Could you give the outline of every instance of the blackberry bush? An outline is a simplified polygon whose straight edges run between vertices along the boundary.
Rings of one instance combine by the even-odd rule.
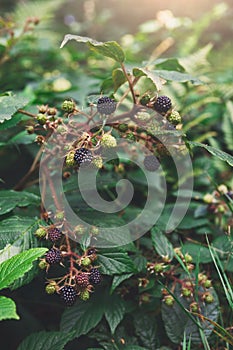
[[[95,285],[99,284],[101,281],[101,275],[100,271],[96,268],[92,268],[90,271],[89,279],[90,283],[94,284]]]
[[[74,155],[74,159],[79,166],[83,166],[88,165],[91,163],[93,158],[92,153],[89,149],[83,148],[79,148],[81,149],[77,149]]]

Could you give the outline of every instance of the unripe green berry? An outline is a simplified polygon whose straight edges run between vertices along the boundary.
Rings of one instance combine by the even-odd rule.
[[[57,129],[56,130],[59,134],[63,134],[67,132],[66,126],[65,128],[63,125],[58,125]]]
[[[197,302],[194,302],[190,304],[190,311],[193,312],[197,312],[198,310],[198,306]]]
[[[214,199],[214,196],[211,194],[207,193],[203,198],[203,201],[208,204],[209,204],[213,203]]]
[[[105,148],[112,148],[117,146],[117,143],[115,137],[111,136],[113,135],[108,134],[104,134],[101,139],[101,145]]]
[[[45,289],[46,293],[50,295],[55,293],[56,291],[56,283],[54,282],[49,283],[48,285],[46,285]]]
[[[89,266],[91,263],[91,259],[88,257],[83,257],[81,260],[81,265],[85,267]]]
[[[136,114],[136,118],[141,121],[148,121],[151,117],[151,115],[149,113],[145,112],[139,112]]]
[[[81,291],[79,295],[79,298],[84,301],[87,301],[90,297],[90,293],[86,290],[82,291]]]
[[[198,276],[198,281],[199,283],[203,283],[207,280],[207,276],[205,274],[201,273],[199,273]]]
[[[103,166],[103,160],[101,156],[97,156],[93,158],[92,161],[92,165],[94,165],[97,169],[101,169]]]
[[[45,124],[47,120],[47,116],[45,114],[39,113],[36,118],[39,124],[44,125]]]
[[[192,263],[193,259],[191,255],[187,253],[184,255],[184,259],[186,263]]]
[[[59,220],[63,220],[64,218],[64,211],[60,211],[55,214],[55,218]]]
[[[35,130],[34,131],[34,126],[29,125],[29,126],[26,127],[26,130],[28,134],[33,134]]]
[[[68,113],[70,113],[74,112],[74,111],[76,107],[76,105],[74,101],[72,100],[65,100],[62,104],[61,108],[63,108],[61,109]]]
[[[225,209],[224,205],[220,204],[221,205],[218,205],[217,209],[218,213],[225,213]]]
[[[212,294],[211,293],[207,293],[203,295],[203,300],[207,303],[209,304],[214,302],[214,298]]]
[[[226,194],[228,191],[227,187],[223,184],[219,185],[217,189],[218,189],[218,191],[222,194]]]
[[[48,266],[45,260],[46,259],[44,259],[40,261],[38,265],[41,270],[47,269],[45,268]]]
[[[74,157],[75,151],[71,150],[73,151],[71,151],[67,154],[65,162],[66,164],[66,166],[70,167],[74,165],[75,163]]]
[[[140,102],[141,105],[146,106],[147,104],[148,102],[149,104],[150,99],[150,95],[149,94],[145,94],[145,95],[141,97]]]
[[[167,116],[167,119],[171,124],[176,125],[181,123],[181,119],[182,120],[180,115],[178,111],[172,111],[172,113]]]
[[[204,281],[203,285],[205,288],[209,288],[212,287],[212,281],[208,279]]]
[[[118,130],[121,132],[124,132],[128,130],[128,125],[126,124],[121,124],[118,126]]]
[[[83,225],[79,224],[81,225],[77,225],[74,230],[75,234],[80,235],[81,235],[85,234],[86,230],[86,229]]]
[[[90,230],[90,234],[94,235],[98,235],[99,233],[99,228],[95,226],[92,226]]]
[[[36,237],[40,238],[44,238],[46,236],[47,232],[47,230],[45,228],[41,227],[42,228],[38,228],[35,233],[34,233]]]
[[[136,139],[134,134],[133,133],[129,133],[126,135],[126,139],[130,141],[135,141]]]
[[[162,263],[157,263],[154,265],[154,269],[155,273],[160,273],[164,271],[164,264]]]
[[[173,306],[175,301],[173,297],[170,295],[168,295],[164,297],[164,301],[166,305],[171,307],[172,306]]]
[[[184,288],[181,289],[182,295],[185,297],[190,297],[192,293],[190,289],[184,287]]]

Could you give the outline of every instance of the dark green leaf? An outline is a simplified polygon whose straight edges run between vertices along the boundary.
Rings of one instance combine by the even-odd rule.
[[[80,302],[76,303],[73,307],[66,310],[63,314],[61,321],[61,331],[68,332],[75,330],[75,337],[78,337],[82,335],[86,334],[98,324],[101,320],[104,314],[105,301],[104,298],[104,293],[98,293],[96,291],[88,302]]]
[[[24,274],[32,268],[33,264],[34,261],[41,256],[47,251],[47,248],[33,248],[29,250],[16,255],[5,261],[0,264],[0,273],[1,277],[0,284],[0,289],[6,288],[17,279],[24,275]]]
[[[79,36],[68,34],[66,34],[62,42],[60,48],[64,47],[68,41],[73,40],[74,40],[81,43],[87,43],[95,52],[104,56],[109,57],[120,63],[124,61],[125,57],[124,53],[121,47],[117,42],[113,41],[103,42],[99,42],[93,39],[86,37]]]
[[[16,306],[13,300],[4,296],[0,296],[0,322],[1,320],[10,319],[19,319],[19,317],[16,312]]]
[[[0,261],[3,261],[18,253],[23,249],[28,249],[32,247],[37,247],[37,239],[31,233],[34,227],[38,226],[38,222],[33,218],[13,216],[8,219],[2,220],[0,223]]]
[[[149,315],[145,313],[142,312],[134,314],[134,318],[135,332],[138,337],[140,338],[142,345],[151,350],[156,350],[158,345],[157,323],[157,321],[154,315]]]
[[[125,272],[135,272],[135,267],[132,261],[127,254],[128,253],[122,252],[107,252],[98,255],[98,261],[101,267],[101,272],[104,274],[110,275],[115,274],[121,274]]]
[[[110,293],[114,293],[112,292],[124,281],[130,278],[133,274],[134,273],[125,273],[127,274],[115,275],[113,279],[112,284],[110,291]]]
[[[191,217],[187,215],[182,221],[179,225],[178,228],[181,229],[191,229],[196,227],[205,226],[203,225],[208,225],[209,222],[208,219],[204,218],[199,218]]]
[[[230,165],[233,166],[233,157],[229,154],[225,152],[211,146],[203,144],[202,143],[189,141],[188,144],[192,147],[201,147],[207,150],[208,152],[222,160],[226,162]]]
[[[125,304],[121,297],[117,295],[111,295],[113,296],[108,296],[105,300],[105,316],[110,328],[112,334],[114,334],[116,328],[122,320],[124,316],[125,312]]]
[[[39,205],[40,201],[40,197],[32,193],[27,192],[25,191],[19,192],[11,190],[4,190],[0,192],[0,215],[7,213],[14,209],[16,206],[23,207],[33,204]]]
[[[40,332],[31,334],[25,339],[22,342],[17,349],[18,350],[64,350],[64,346],[71,340],[74,338],[74,331],[73,333],[61,332],[48,332],[42,331]]]
[[[29,101],[26,97],[14,95],[12,96],[0,96],[0,123],[2,123],[6,120],[7,120],[11,119],[13,115],[17,112],[17,110],[25,106]]]
[[[29,133],[25,130],[22,131],[11,138],[7,143],[8,145],[12,144],[16,145],[17,144],[30,144],[35,142],[35,135],[33,134],[27,134]]]
[[[174,256],[174,252],[172,244],[169,241],[163,233],[158,227],[154,226],[151,231],[151,233],[153,245],[158,254],[162,257],[166,257],[165,256],[169,258],[169,260],[172,260]]]

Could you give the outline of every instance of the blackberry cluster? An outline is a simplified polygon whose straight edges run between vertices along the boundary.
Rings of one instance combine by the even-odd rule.
[[[51,265],[52,264],[60,263],[62,258],[61,251],[55,248],[51,248],[45,255],[45,259],[47,263]]]
[[[116,102],[112,99],[106,96],[99,98],[97,102],[97,111],[101,114],[105,115],[109,115],[113,113],[116,109]]]
[[[160,163],[157,158],[153,155],[149,155],[144,158],[144,166],[146,170],[153,172],[157,170],[159,168],[160,164]]]
[[[156,111],[160,113],[165,113],[169,110],[171,109],[172,105],[171,99],[169,97],[165,96],[159,96],[156,100],[153,106]]]
[[[73,287],[69,285],[66,285],[62,287],[59,292],[61,298],[67,306],[72,306],[75,302],[77,298],[77,293]]]
[[[48,232],[48,238],[52,243],[53,241],[53,243],[57,241],[62,237],[62,233],[58,228],[54,227],[53,227],[49,229]]]
[[[85,148],[79,148],[81,149],[77,149],[74,155],[74,159],[77,163],[79,166],[83,166],[88,165],[91,163],[93,158],[92,153],[89,149]]]
[[[78,286],[84,288],[88,286],[89,284],[89,277],[87,273],[81,273],[77,275],[76,276],[76,282]]]
[[[100,271],[96,268],[92,268],[90,271],[89,279],[90,283],[95,284],[95,285],[100,283],[101,281],[101,275]]]

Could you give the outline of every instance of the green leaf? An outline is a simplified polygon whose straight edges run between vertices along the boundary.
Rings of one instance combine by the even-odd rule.
[[[125,273],[127,274],[115,275],[113,278],[112,284],[111,286],[110,293],[114,293],[112,292],[124,281],[130,278],[133,274],[134,273]]]
[[[103,42],[99,42],[95,40],[88,37],[78,36],[70,34],[66,34],[61,44],[60,48],[64,47],[68,41],[73,40],[74,40],[81,43],[87,43],[93,51],[104,56],[109,57],[120,63],[124,62],[125,58],[124,52],[123,51],[121,47],[117,42],[113,41]]]
[[[5,214],[9,212],[18,206],[20,207],[24,207],[29,205],[34,204],[38,205],[40,202],[40,197],[32,193],[27,192],[25,191],[19,192],[11,190],[2,190],[4,191],[0,191],[0,215]]]
[[[232,101],[227,101],[226,104],[226,111],[223,116],[222,131],[223,129],[224,135],[224,139],[227,145],[230,150],[233,150],[233,105]]]
[[[166,81],[160,78],[156,72],[149,71],[148,69],[144,68],[134,68],[133,70],[133,74],[136,78],[137,77],[145,76],[151,80],[158,92],[159,91],[161,90],[163,85]]]
[[[166,79],[164,80],[179,82],[190,82],[195,85],[203,85],[203,82],[199,79],[188,74],[170,70],[155,70],[154,73],[155,74],[161,78]]]
[[[13,300],[4,296],[0,296],[0,322],[1,320],[10,319],[14,319],[18,320],[19,318],[19,317],[16,311],[16,306]]]
[[[208,152],[222,160],[226,162],[231,166],[233,166],[233,157],[229,154],[211,146],[203,144],[198,142],[188,141],[188,144],[192,147],[201,147],[207,150]]]
[[[146,348],[136,345],[126,345],[128,346],[124,346],[124,350],[148,350],[150,349]]]
[[[47,248],[33,248],[29,250],[16,255],[5,261],[0,264],[0,274],[1,278],[0,283],[0,290],[4,288],[6,288],[17,279],[21,277],[28,271],[32,268],[33,264],[34,261],[41,256],[47,251]]]
[[[14,145],[19,144],[30,144],[35,142],[35,135],[33,134],[27,134],[29,133],[25,130],[24,130],[19,133],[13,136],[12,138],[8,140],[7,144],[9,145],[14,144]]]
[[[64,332],[48,332],[42,331],[40,332],[31,334],[26,338],[22,341],[17,350],[63,350],[65,345],[71,340],[74,338],[74,332],[70,333]]]
[[[122,252],[104,252],[106,253],[99,254],[98,257],[98,262],[101,266],[100,269],[103,274],[111,275],[114,274],[121,274],[125,272],[135,272],[136,270],[134,265],[132,261],[127,254],[128,253]]]
[[[119,296],[115,294],[116,295],[108,296],[105,300],[105,316],[110,328],[112,334],[114,334],[115,330],[124,317],[125,311],[125,303],[123,299]]]
[[[136,335],[140,338],[142,345],[151,350],[156,350],[158,345],[157,323],[157,319],[153,316],[145,313],[143,312],[139,312],[134,315],[134,319],[135,331]]]
[[[184,72],[185,70],[183,66],[182,66],[177,58],[159,58],[152,63],[155,64],[156,68],[161,70],[174,71]]]
[[[179,225],[178,228],[181,229],[191,229],[196,227],[205,226],[203,225],[208,225],[209,222],[207,218],[199,218],[191,217],[187,215],[182,221]]]
[[[182,251],[184,254],[187,253],[191,255],[193,259],[194,262],[196,263],[200,262],[201,263],[208,263],[212,261],[211,255],[209,250],[207,247],[200,245],[202,244],[189,243],[185,243],[182,247]]]
[[[0,123],[2,123],[6,120],[7,120],[11,119],[13,115],[17,112],[17,110],[25,106],[29,101],[30,100],[22,96],[12,95],[14,96],[0,96]]]
[[[158,254],[162,257],[166,257],[165,256],[169,258],[169,260],[172,260],[174,256],[174,252],[172,244],[169,241],[163,233],[158,227],[154,226],[151,231],[151,233],[153,245]]]
[[[126,77],[122,70],[123,69],[117,68],[112,71],[112,78],[114,85],[114,92],[116,92],[118,88],[126,82]]]
[[[76,303],[73,307],[68,309],[63,313],[61,321],[61,331],[68,332],[75,330],[75,337],[78,337],[82,335],[86,334],[98,324],[101,320],[104,314],[104,308],[105,302],[104,297],[105,293],[98,293],[97,290],[88,302],[81,302]]]
[[[37,247],[38,241],[31,233],[34,227],[38,226],[38,222],[33,218],[13,216],[0,222],[0,260],[1,262],[9,258],[14,255],[18,254],[22,249],[25,250],[33,247]]]

